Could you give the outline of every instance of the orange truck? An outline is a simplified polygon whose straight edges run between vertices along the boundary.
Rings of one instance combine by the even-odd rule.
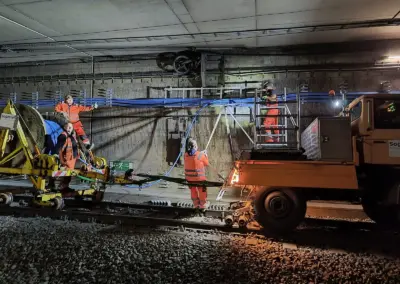
[[[290,159],[281,159],[275,152],[272,156],[268,151],[254,155],[257,159],[242,160],[236,161],[228,179],[228,186],[245,186],[252,189],[255,193],[252,200],[252,207],[255,218],[266,230],[277,233],[287,232],[296,228],[305,216],[308,200],[350,200],[357,198],[361,200],[364,211],[375,222],[387,225],[400,223],[400,192],[399,188],[400,178],[400,96],[385,94],[376,95],[364,95],[351,102],[337,117],[327,118],[317,118],[301,135],[301,143],[306,159],[301,159],[292,155]]]

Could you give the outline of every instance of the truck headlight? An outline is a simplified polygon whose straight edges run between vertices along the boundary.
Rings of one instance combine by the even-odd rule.
[[[239,182],[239,173],[237,169],[235,169],[233,173],[231,178],[231,182],[229,183],[234,184]]]

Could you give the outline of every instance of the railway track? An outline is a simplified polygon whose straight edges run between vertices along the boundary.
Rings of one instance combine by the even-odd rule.
[[[311,248],[332,249],[341,253],[352,252],[370,252],[374,254],[396,254],[400,252],[397,246],[399,239],[398,230],[384,229],[372,222],[364,222],[345,220],[306,218],[298,228],[289,234],[277,236],[269,234],[261,228],[255,222],[249,223],[247,227],[228,227],[223,221],[224,213],[229,215],[230,211],[218,210],[209,210],[207,218],[193,218],[193,209],[173,206],[157,206],[145,204],[139,204],[112,202],[102,202],[95,205],[84,202],[80,204],[74,200],[66,200],[66,208],[62,210],[56,210],[49,208],[37,208],[22,206],[14,202],[10,207],[0,207],[0,216],[8,216],[28,218],[40,217],[58,220],[78,221],[82,223],[98,223],[104,225],[105,231],[113,234],[131,232],[135,234],[143,232],[162,232],[184,234],[189,234],[194,231],[204,233],[206,237],[210,235],[210,240],[218,239],[233,234],[242,236],[256,244],[259,238],[276,243],[288,244],[292,247],[306,249]],[[22,201],[28,197],[20,197]]]
[[[158,227],[163,226],[210,230],[216,230],[222,232],[251,233],[262,234],[266,233],[254,222],[249,223],[246,227],[239,227],[226,226],[223,219],[234,212],[221,205],[218,210],[207,210],[204,215],[211,220],[219,220],[220,222],[201,223],[187,220],[187,217],[193,217],[193,208],[180,207],[175,203],[166,206],[147,204],[124,203],[118,202],[106,202],[94,203],[90,201],[71,199],[65,199],[65,208],[62,210],[56,210],[49,208],[37,208],[26,206],[31,196],[20,196],[16,195],[12,206],[6,206],[0,207],[0,215],[6,216],[25,217],[43,217],[57,219],[62,219],[77,220],[83,222],[93,222],[110,225],[117,224],[127,226],[139,226]],[[319,230],[317,229],[344,231],[378,231],[383,229],[372,222],[360,222],[330,219],[306,218],[300,227],[305,227],[309,230]]]

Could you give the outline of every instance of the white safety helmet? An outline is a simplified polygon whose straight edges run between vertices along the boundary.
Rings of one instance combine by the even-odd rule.
[[[191,151],[192,149],[197,150],[198,148],[196,140],[192,139],[194,138],[189,137],[187,140],[186,145],[186,151]]]
[[[263,84],[263,89],[268,90],[273,90],[275,89],[273,83],[268,81],[264,83]]]

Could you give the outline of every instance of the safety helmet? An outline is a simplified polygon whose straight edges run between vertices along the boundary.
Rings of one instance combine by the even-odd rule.
[[[268,81],[266,82],[264,82],[263,87],[263,89],[268,90],[273,90],[275,89],[273,83]]]
[[[197,144],[196,140],[192,139],[194,138],[189,137],[187,140],[186,145],[186,151],[188,152],[192,150],[193,149],[197,150],[198,146],[197,148]]]

